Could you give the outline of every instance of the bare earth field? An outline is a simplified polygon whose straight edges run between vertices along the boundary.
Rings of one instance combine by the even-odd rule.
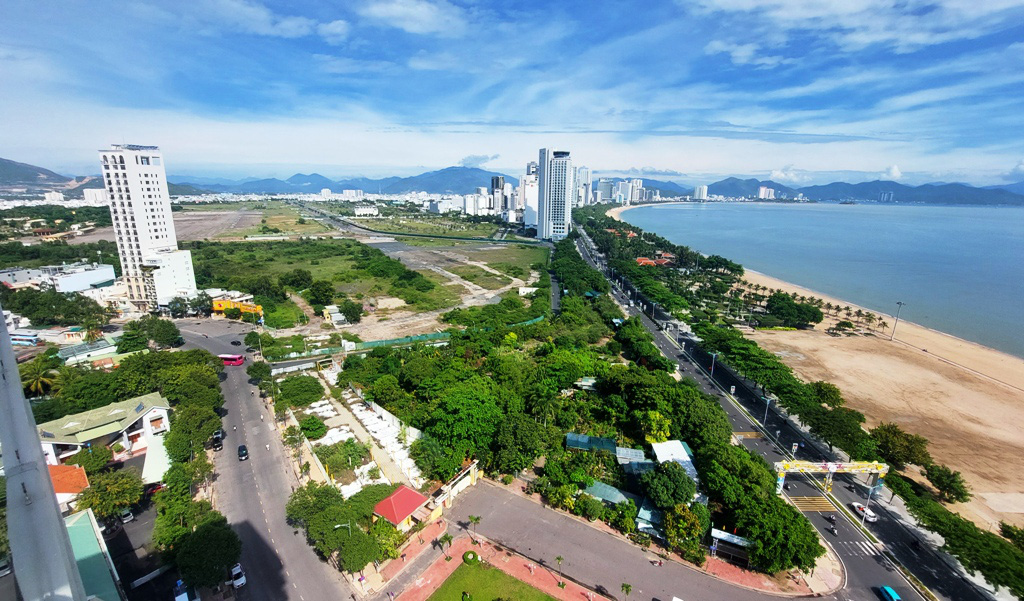
[[[250,229],[259,225],[262,214],[259,210],[242,210],[238,211],[212,211],[176,212],[172,215],[178,240],[200,240],[211,239]],[[105,240],[114,241],[113,227],[104,227],[82,236],[71,239],[70,244],[81,244]]]
[[[907,431],[928,437],[933,458],[962,472],[975,493],[974,501],[954,508],[988,529],[1000,520],[1024,524],[1024,474],[1014,466],[1024,454],[1024,438],[1019,433],[1024,424],[1024,360],[905,321],[899,321],[894,342],[885,334],[834,337],[823,333],[829,324],[824,322],[812,331],[757,331],[750,336],[766,349],[776,353],[805,380],[828,380],[841,388],[849,406],[865,413],[869,429],[882,422],[897,422]],[[845,305],[848,303],[748,270],[745,277],[748,281]],[[892,325],[894,316],[883,316]]]

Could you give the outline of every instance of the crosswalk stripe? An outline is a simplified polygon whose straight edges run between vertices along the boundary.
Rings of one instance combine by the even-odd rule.
[[[801,511],[812,512],[816,512],[835,511],[834,507],[827,498],[820,496],[805,496],[803,497],[790,497],[791,501],[796,508]]]

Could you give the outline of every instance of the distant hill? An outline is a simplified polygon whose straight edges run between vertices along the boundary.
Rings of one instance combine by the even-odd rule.
[[[208,193],[211,191],[205,189],[201,189],[189,184],[180,184],[168,183],[168,191],[171,196],[179,196],[200,195]]]
[[[1024,181],[1015,183],[1000,185],[990,186],[986,186],[985,189],[1000,189],[1008,191],[1015,194],[1019,194],[1024,195]]]
[[[44,168],[0,158],[0,184],[8,185],[15,184],[57,184],[69,182],[71,179]]]
[[[980,205],[1024,205],[1024,196],[1002,188],[984,189],[957,183],[943,184],[927,184],[914,187],[890,181],[877,181],[852,184],[838,182],[825,185],[804,187],[798,190],[808,198],[819,200],[869,200],[878,201],[882,192],[892,192],[892,202],[897,203]]]
[[[729,197],[757,197],[760,186],[764,186],[774,189],[776,198],[780,197],[781,193],[785,193],[791,198],[796,195],[796,190],[789,187],[770,180],[760,181],[756,179],[742,179],[731,177],[709,185],[708,188],[708,193],[712,195],[719,195]]]
[[[328,188],[337,193],[347,189],[356,189],[371,193],[379,192],[393,194],[412,192],[423,192],[435,194],[466,194],[474,192],[479,187],[490,187],[491,176],[503,174],[475,168],[461,167],[451,167],[406,178],[390,177],[380,179],[362,178],[335,181],[319,174],[296,174],[285,180],[273,178],[248,181],[243,183],[206,185],[200,187],[218,192],[279,194],[292,193],[319,193],[321,189]],[[514,185],[518,185],[518,179],[505,175],[505,181]]]

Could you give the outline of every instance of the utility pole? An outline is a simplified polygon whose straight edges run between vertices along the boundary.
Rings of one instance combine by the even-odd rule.
[[[55,599],[63,601],[86,601],[86,594],[49,473],[34,418],[23,393],[20,376],[7,328],[5,322],[0,327],[0,439],[3,446],[3,463],[7,481],[8,527],[11,550],[16,562],[17,581],[22,597],[28,601]]]
[[[890,340],[891,342],[894,338],[897,324],[898,325],[900,313],[902,308],[906,303],[901,301],[897,301],[898,308],[893,327],[891,334]]]

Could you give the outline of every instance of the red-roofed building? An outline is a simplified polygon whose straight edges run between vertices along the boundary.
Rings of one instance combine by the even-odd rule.
[[[662,251],[656,251],[656,255],[660,258],[671,259],[675,259],[676,257],[677,256],[673,254],[668,252]]]
[[[90,485],[84,468],[74,465],[64,464],[66,465],[47,465],[59,505],[64,510],[68,509],[68,504],[76,500],[79,494]]]
[[[416,491],[402,484],[390,495],[377,504],[374,509],[374,516],[385,519],[402,532],[406,532],[412,527],[414,514],[427,503],[428,498]]]
[[[655,261],[647,257],[639,257],[635,260],[638,266],[652,266],[657,265]]]
[[[635,232],[631,231],[630,230],[627,234],[627,238],[632,238],[637,237],[637,234]]]
[[[606,231],[613,234],[617,236],[621,235],[620,234],[619,230],[615,229],[608,228]]]
[[[662,266],[667,265],[671,262],[670,259],[664,258],[654,259],[654,264]]]

